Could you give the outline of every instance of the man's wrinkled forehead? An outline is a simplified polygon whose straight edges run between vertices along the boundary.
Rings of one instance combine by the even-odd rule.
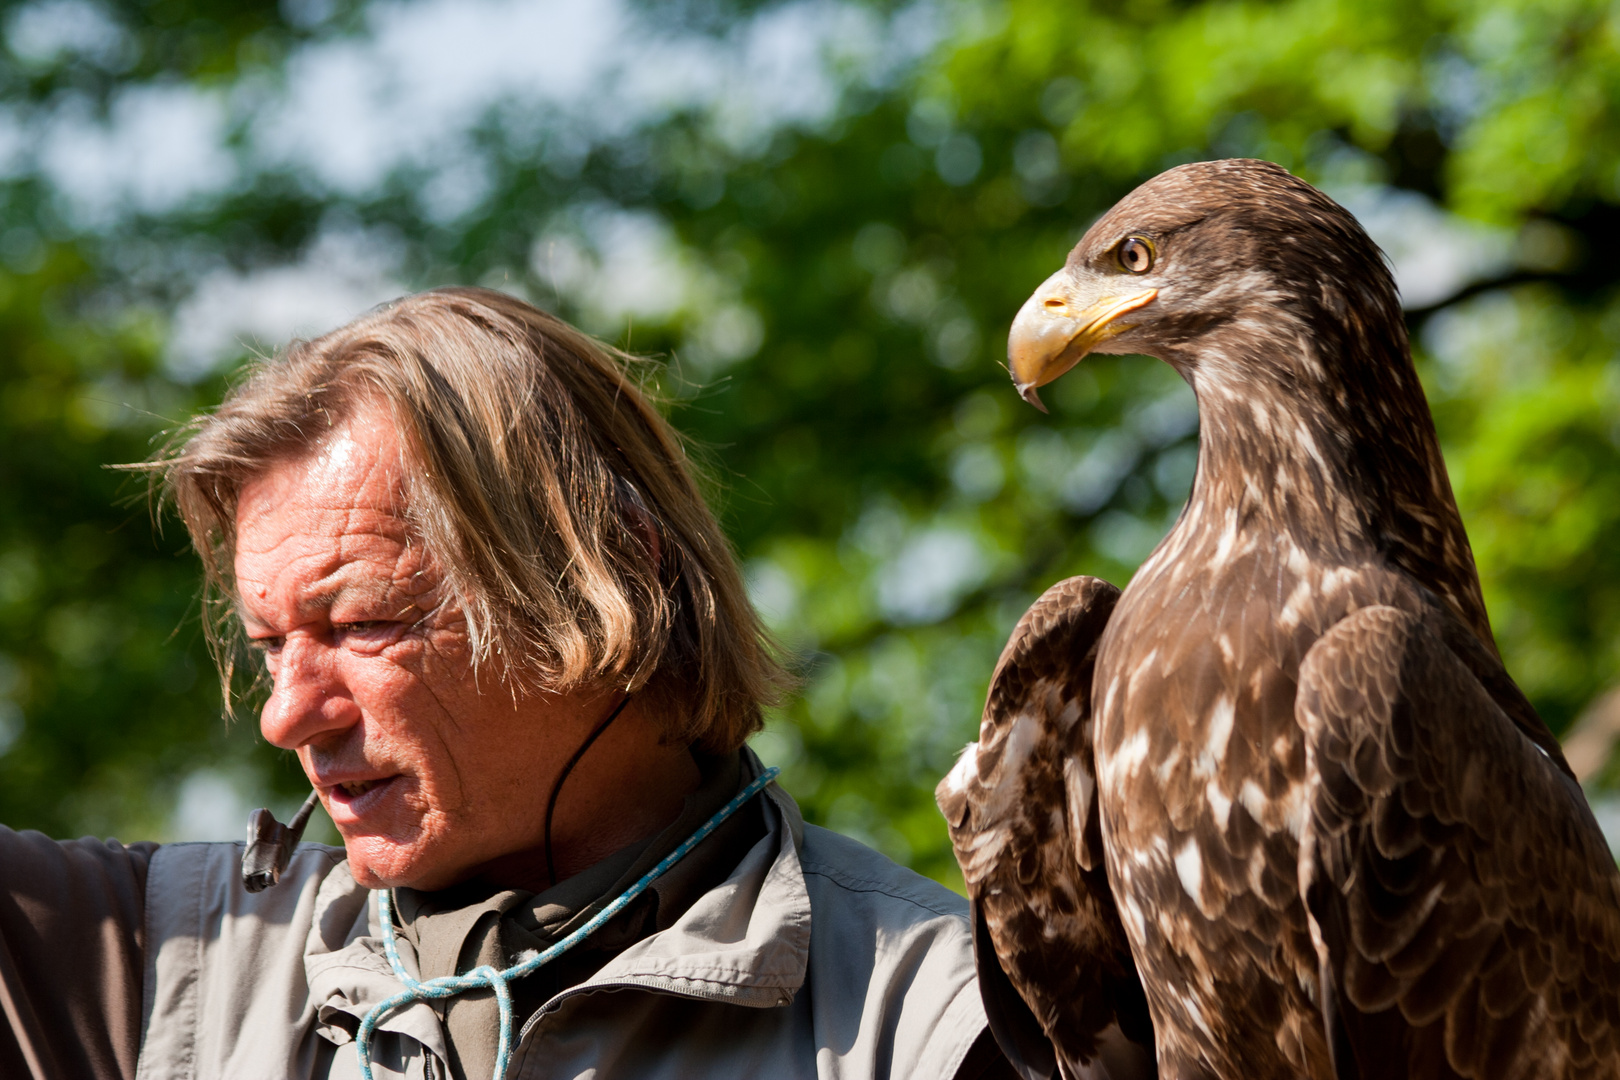
[[[396,438],[390,428],[357,416],[356,422],[338,427],[304,456],[275,463],[241,489],[237,505],[235,564],[238,608],[246,616],[273,592],[299,608],[324,607],[343,596],[388,587],[406,568],[399,563],[411,560],[410,530],[402,515],[403,497]]]
[[[337,483],[348,475],[375,467],[377,456],[374,447],[362,447],[349,423],[345,422],[337,427],[327,438],[317,443],[307,456],[306,474],[314,485]]]
[[[243,499],[252,489],[270,488],[275,494],[272,506],[286,498],[299,498],[313,506],[327,505],[337,509],[358,505],[398,515],[404,510],[403,466],[398,437],[387,417],[376,409],[362,409],[356,416],[341,422],[303,451],[267,461],[259,473],[241,487],[237,507],[238,525],[245,515],[265,510],[265,506],[250,506],[244,512]]]

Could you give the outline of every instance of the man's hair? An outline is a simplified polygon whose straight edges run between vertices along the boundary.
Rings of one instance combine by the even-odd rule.
[[[182,517],[205,568],[205,624],[229,702],[240,635],[232,573],[237,502],[241,489],[274,465],[304,456],[360,405],[375,402],[388,409],[402,440],[406,519],[443,572],[448,594],[464,607],[476,667],[490,662],[520,686],[556,691],[616,683],[667,717],[666,739],[716,752],[732,751],[761,726],[761,706],[773,702],[788,681],[747,595],[730,546],[699,491],[683,442],[628,376],[636,361],[512,296],[478,288],[443,288],[401,299],[315,340],[293,342],[273,358],[257,361],[216,412],[193,419],[151,464]]]

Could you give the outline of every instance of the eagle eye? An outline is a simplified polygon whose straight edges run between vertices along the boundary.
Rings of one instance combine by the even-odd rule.
[[[1154,251],[1150,242],[1144,238],[1133,236],[1124,240],[1117,249],[1117,260],[1123,269],[1132,273],[1141,274],[1151,269],[1154,261]]]

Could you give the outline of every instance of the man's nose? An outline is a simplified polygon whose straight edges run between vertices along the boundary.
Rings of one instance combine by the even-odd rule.
[[[360,711],[341,676],[339,650],[318,640],[302,635],[290,635],[282,644],[272,692],[261,713],[261,733],[269,743],[285,749],[294,749],[320,740],[323,735],[349,728],[360,720]]]

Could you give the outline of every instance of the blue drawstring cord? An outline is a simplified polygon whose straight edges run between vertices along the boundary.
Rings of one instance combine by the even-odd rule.
[[[550,947],[504,970],[485,965],[463,975],[440,977],[423,982],[412,977],[402,965],[397,950],[390,889],[378,890],[378,906],[386,955],[395,974],[407,988],[373,1007],[361,1021],[356,1040],[359,1065],[364,1080],[373,1080],[370,1056],[371,1042],[378,1024],[392,1012],[415,1001],[442,1000],[470,990],[494,989],[500,1014],[500,1029],[493,1080],[503,1080],[509,1064],[513,1021],[509,981],[528,975],[578,944],[622,911],[653,883],[712,833],[723,822],[772,782],[781,770],[772,766],[762,773],[665,858],[578,929]]]

